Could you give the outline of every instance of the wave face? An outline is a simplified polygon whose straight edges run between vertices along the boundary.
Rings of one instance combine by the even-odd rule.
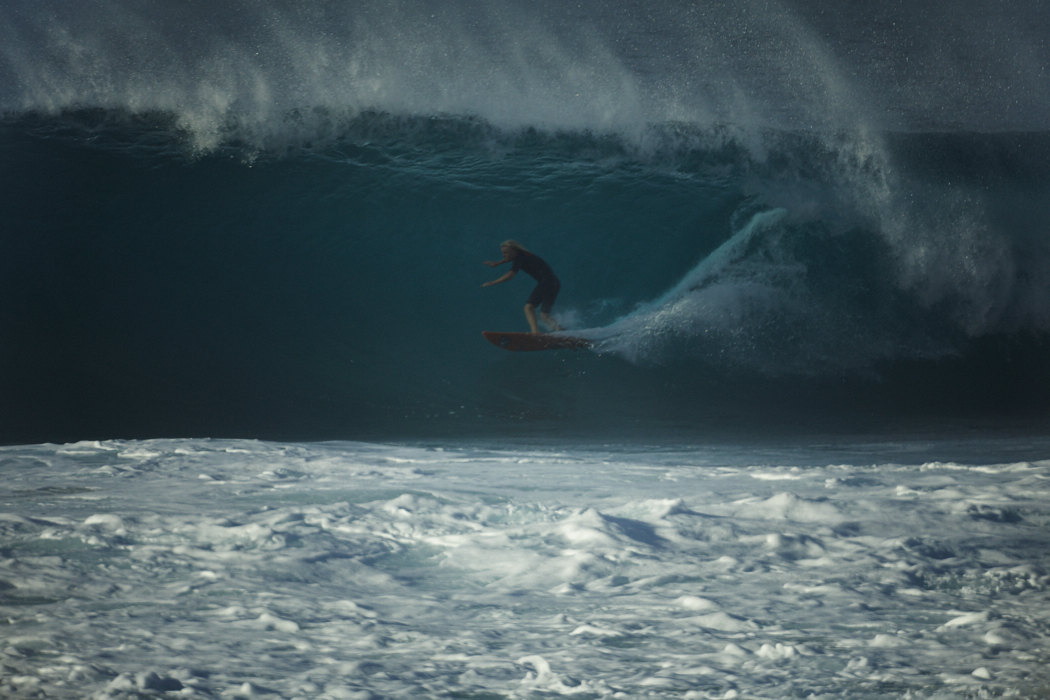
[[[1039,428],[1050,408],[1050,238],[1050,144],[1042,35],[1048,12],[1035,6],[970,31],[950,8],[844,17],[797,5],[727,3],[719,7],[598,5],[589,10],[493,3],[360,5],[221,4],[192,18],[165,4],[123,2],[87,7],[14,6],[4,10],[0,138],[1,439],[12,443],[83,438],[212,435],[303,439],[432,434],[724,433],[769,427],[863,430],[873,425],[948,425],[1000,417]],[[520,240],[550,262],[564,283],[555,316],[595,344],[595,352],[509,354],[485,344],[480,330],[526,330],[522,308],[532,281],[479,288],[498,274],[481,265],[506,237]]]

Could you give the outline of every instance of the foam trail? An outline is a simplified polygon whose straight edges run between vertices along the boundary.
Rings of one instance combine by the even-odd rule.
[[[596,341],[595,350],[602,352],[617,352],[635,361],[650,356],[668,336],[696,336],[712,329],[738,324],[753,306],[786,302],[782,290],[774,289],[774,275],[782,273],[784,268],[765,269],[743,264],[750,248],[756,237],[776,227],[787,213],[783,208],[755,213],[745,225],[699,263],[674,287],[656,300],[647,304],[605,328],[583,331],[578,334]]]

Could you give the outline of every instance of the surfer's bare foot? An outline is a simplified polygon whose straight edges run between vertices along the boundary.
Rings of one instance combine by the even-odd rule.
[[[552,317],[545,313],[541,312],[540,318],[551,330],[555,332],[564,330],[562,326]]]

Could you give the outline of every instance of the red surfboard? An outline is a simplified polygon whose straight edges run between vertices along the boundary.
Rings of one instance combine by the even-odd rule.
[[[517,332],[499,332],[483,331],[483,336],[496,347],[512,351],[533,351],[559,349],[578,349],[591,347],[592,343],[585,339],[577,337],[542,333],[536,334]]]

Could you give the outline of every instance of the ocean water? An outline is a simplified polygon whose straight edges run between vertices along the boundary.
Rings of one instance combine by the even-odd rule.
[[[0,446],[0,695],[15,697],[520,698],[1045,697],[1048,628],[1047,432],[1050,408],[1050,13],[1043,1],[890,4],[747,0],[720,2],[308,2],[218,0],[204,5],[143,0],[9,1],[0,5]],[[481,330],[524,331],[528,277],[482,289],[505,238],[515,238],[550,262],[563,284],[553,315],[591,350],[509,354],[486,343]]]

